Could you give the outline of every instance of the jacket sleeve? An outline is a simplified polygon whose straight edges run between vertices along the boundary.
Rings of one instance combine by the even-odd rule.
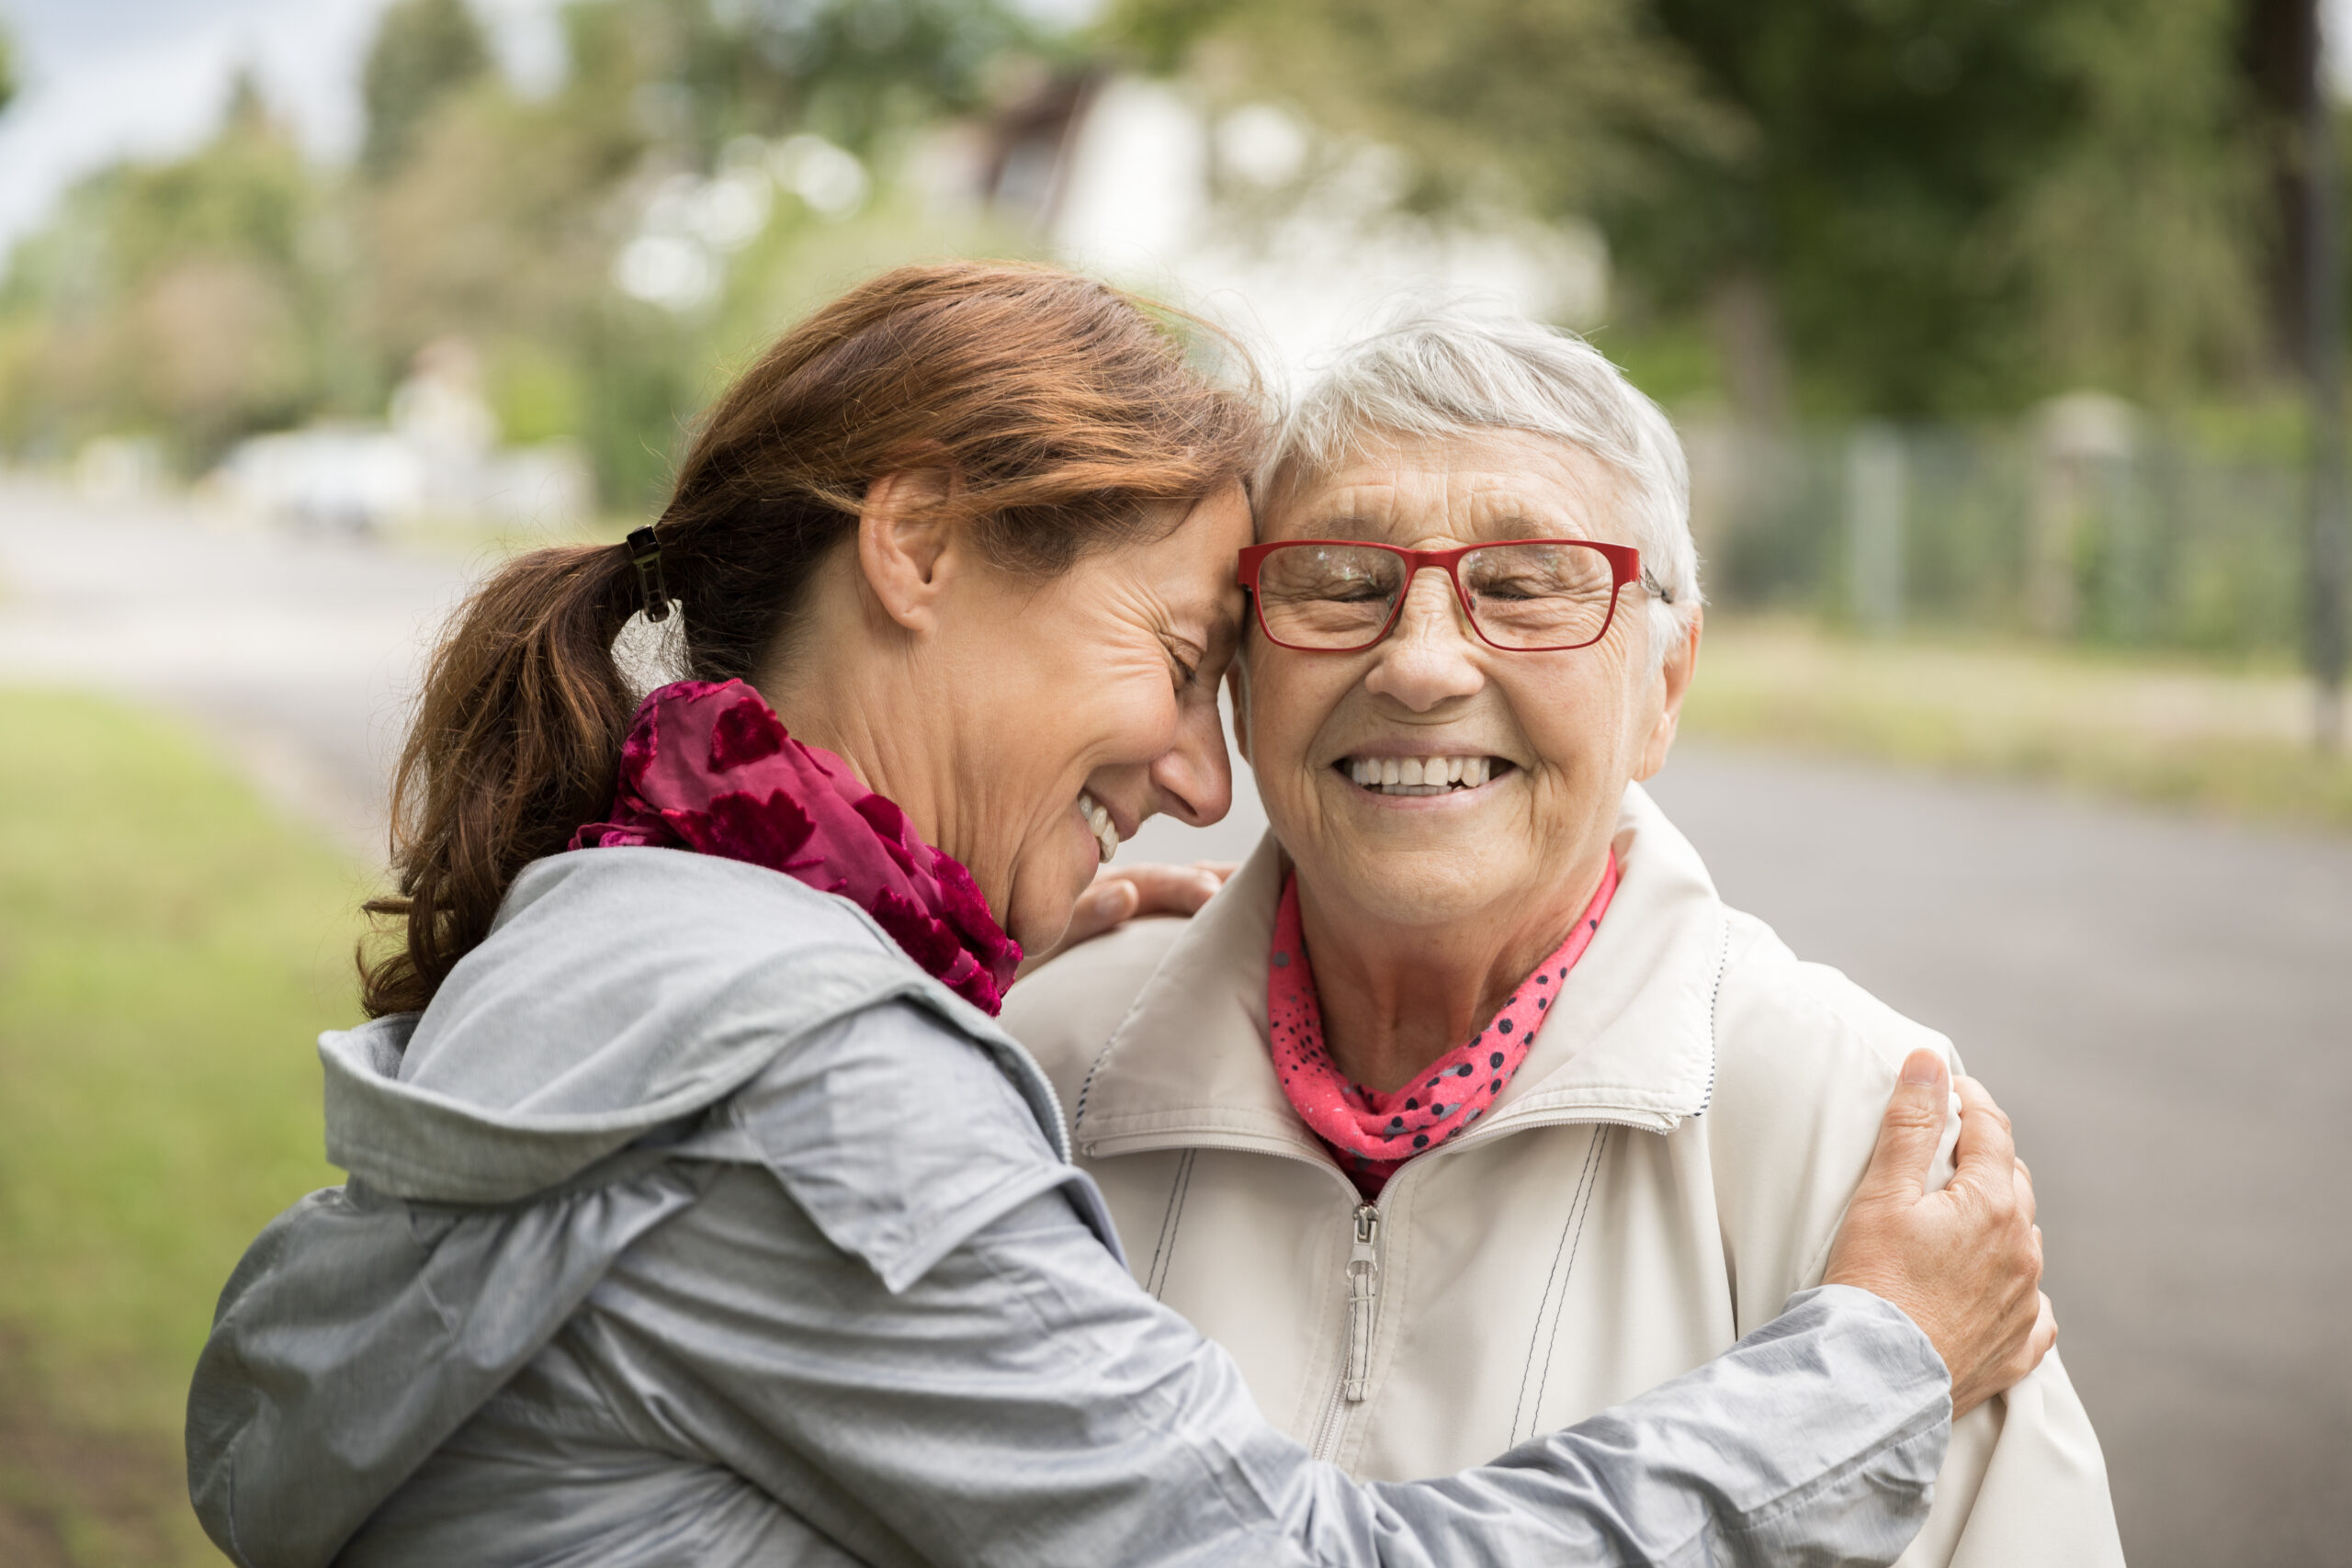
[[[1971,1412],[1953,1426],[1951,1450],[1938,1481],[1935,1506],[1919,1536],[1900,1560],[1903,1568],[2121,1568],[2124,1562],[2098,1439],[2055,1351],[2024,1382]]]
[[[1739,1172],[1739,1180],[1717,1183],[1716,1196],[1739,1290],[1738,1327],[1758,1322],[1785,1293],[1820,1281],[1844,1210],[1869,1159],[1902,1060],[1915,1047],[1939,1048],[1962,1070],[1950,1041],[1892,1010],[1833,968],[1796,962],[1777,941],[1756,927],[1728,969],[1718,1008],[1720,1051],[1713,1141],[1718,1172]],[[2123,1558],[2098,1439],[2054,1352],[2023,1383],[1956,1421],[1928,1522],[1901,1559],[1901,1568],[2121,1568]]]
[[[1432,1482],[1363,1483],[1312,1458],[1262,1420],[1229,1358],[1139,1289],[1088,1223],[1084,1193],[967,1043],[936,1055],[910,1029],[869,1080],[854,1046],[806,1053],[745,1094],[738,1121],[764,1160],[725,1171],[696,1205],[628,1249],[563,1333],[564,1353],[584,1359],[612,1408],[647,1446],[740,1472],[849,1552],[870,1563],[1286,1563],[1343,1565],[1887,1563],[1918,1529],[1949,1433],[1948,1382],[1929,1343],[1897,1309],[1860,1292],[1813,1291],[1714,1362],[1567,1431],[1532,1440],[1484,1467]],[[1000,1161],[1024,1131],[1051,1182],[987,1165],[946,1207],[932,1190],[892,1195],[935,1159],[961,1168],[983,1145]],[[850,1122],[887,1112],[898,1134],[879,1152]]]

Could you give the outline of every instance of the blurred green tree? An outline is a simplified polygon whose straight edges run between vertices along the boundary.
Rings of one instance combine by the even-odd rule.
[[[717,378],[819,293],[876,265],[958,245],[891,184],[927,126],[992,104],[1018,85],[1071,63],[1014,0],[574,0],[560,10],[567,69],[549,92],[523,96],[503,78],[467,0],[398,0],[386,10],[363,70],[366,140],[353,177],[308,166],[245,85],[214,141],[183,160],[119,165],[83,183],[43,231],[18,247],[0,285],[0,450],[63,457],[94,434],[146,430],[167,438],[185,466],[201,468],[242,435],[331,413],[373,415],[420,348],[447,335],[479,350],[492,401],[512,438],[578,437],[591,454],[606,500],[631,508],[659,493],[681,428]],[[710,273],[711,288],[672,294],[620,288],[626,255],[650,239]],[[854,190],[845,201],[808,195],[787,139],[811,131],[835,145],[816,150]]]
[[[1161,65],[1183,61],[1222,90],[1292,100],[1320,124],[1410,151],[1407,203],[1435,209],[1500,196],[1546,216],[1599,220],[1615,256],[1619,339],[1692,324],[1712,344],[1715,383],[1752,416],[1777,420],[1802,407],[1824,413],[1953,414],[2008,407],[2086,378],[2145,398],[2175,397],[2245,367],[2260,226],[2233,47],[2240,0],[1462,0],[1439,8],[1385,0],[1117,0],[1106,23],[1111,37]]]
[[[521,97],[493,70],[438,93],[410,120],[404,155],[352,194],[353,228],[360,240],[357,320],[388,373],[436,336],[461,334],[482,351],[499,412],[513,434],[552,434],[562,419],[591,450],[605,495],[625,507],[649,501],[666,479],[671,449],[718,366],[737,358],[744,333],[763,337],[779,323],[730,310],[669,310],[624,296],[614,285],[616,261],[655,204],[684,208],[730,157],[764,180],[764,147],[781,137],[811,130],[887,169],[915,129],[984,103],[1008,54],[1049,49],[1038,28],[1001,0],[581,0],[562,12],[567,66],[561,86],[541,99]],[[733,270],[793,265],[789,247],[756,246],[710,263],[730,273],[727,297],[765,291],[733,287]],[[773,202],[775,224],[806,221],[798,202]],[[391,12],[374,57],[391,51]]]
[[[68,193],[57,220],[17,250],[0,294],[0,434],[11,446],[63,451],[91,434],[130,428],[166,437],[183,463],[201,467],[243,433],[291,423],[323,407],[330,396],[335,315],[319,186],[290,136],[270,117],[250,76],[239,77],[219,132],[193,155],[164,164],[120,165],[96,175]]]
[[[397,0],[384,14],[363,69],[361,89],[366,128],[358,158],[362,171],[379,178],[395,170],[412,152],[421,127],[439,102],[488,74],[492,62],[486,36],[464,0]]]

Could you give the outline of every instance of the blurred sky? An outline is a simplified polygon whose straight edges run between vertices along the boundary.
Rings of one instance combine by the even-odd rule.
[[[235,70],[249,64],[261,78],[268,102],[293,122],[313,152],[334,158],[349,154],[359,138],[356,73],[379,15],[390,0],[0,0],[0,16],[14,41],[22,95],[0,118],[0,254],[47,214],[59,193],[81,175],[127,153],[164,156],[193,145],[216,123]],[[470,0],[491,29],[508,74],[526,88],[551,84],[561,69],[561,42],[554,17],[564,0]],[[1020,0],[1024,9],[1048,19],[1075,20],[1091,13],[1096,0]]]
[[[293,121],[307,143],[324,156],[348,155],[359,135],[356,70],[385,0],[0,0],[0,15],[14,40],[22,94],[0,121],[0,250],[38,223],[74,178],[123,154],[168,155],[199,141],[218,120],[232,77],[241,64],[254,68],[272,106]],[[560,0],[476,0],[477,10],[492,26],[509,72],[525,84],[549,81],[561,64],[553,16]]]
[[[230,82],[240,64],[254,69],[273,107],[291,119],[309,146],[325,157],[347,156],[359,137],[356,71],[384,0],[0,0],[0,14],[15,41],[22,96],[0,119],[0,254],[47,214],[59,193],[81,175],[124,154],[167,155],[194,144],[217,122]],[[471,0],[491,28],[509,73],[524,87],[548,85],[560,70],[560,42],[554,18],[563,0]],[[2352,88],[2352,0],[2326,0],[2339,90]],[[1070,20],[1091,13],[1097,0],[1023,0],[1024,7],[1040,16]]]

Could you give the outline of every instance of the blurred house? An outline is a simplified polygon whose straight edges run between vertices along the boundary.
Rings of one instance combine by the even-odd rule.
[[[432,521],[553,531],[575,528],[594,512],[594,484],[586,458],[568,442],[503,448],[497,421],[482,393],[479,358],[462,340],[444,339],[427,344],[391,397],[387,423],[335,422],[252,438],[234,447],[212,478],[214,486],[237,510],[254,518],[299,527],[362,533]]]
[[[1609,272],[1605,243],[1591,226],[1544,224],[1506,209],[1440,222],[1397,210],[1403,160],[1376,143],[1325,137],[1286,111],[1268,104],[1212,105],[1181,83],[1115,75],[1038,80],[986,119],[954,128],[933,146],[918,173],[935,204],[984,206],[1026,224],[1057,260],[1203,312],[1264,352],[1269,374],[1284,379],[1363,327],[1388,299],[1407,289],[1431,288],[1485,295],[1534,317],[1576,326],[1595,322],[1606,307]]]

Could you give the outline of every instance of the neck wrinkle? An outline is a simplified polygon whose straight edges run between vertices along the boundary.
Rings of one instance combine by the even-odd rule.
[[[1305,875],[1299,878],[1303,933],[1322,1015],[1326,1049],[1340,1070],[1358,1085],[1386,1094],[1403,1087],[1493,1019],[1513,991],[1560,943],[1596,894],[1606,870],[1610,844],[1604,840],[1540,914],[1514,922],[1498,941],[1451,943],[1419,929],[1396,927],[1368,916],[1354,919],[1317,900]]]
[[[994,910],[1003,908],[990,886],[940,808],[941,795],[929,785],[935,770],[925,765],[924,747],[906,743],[927,730],[927,725],[901,723],[879,729],[866,721],[869,715],[890,712],[906,718],[906,693],[919,689],[910,678],[887,694],[873,691],[862,660],[835,660],[791,678],[775,676],[756,687],[793,737],[831,752],[848,764],[859,784],[896,804],[920,839],[967,866]]]

